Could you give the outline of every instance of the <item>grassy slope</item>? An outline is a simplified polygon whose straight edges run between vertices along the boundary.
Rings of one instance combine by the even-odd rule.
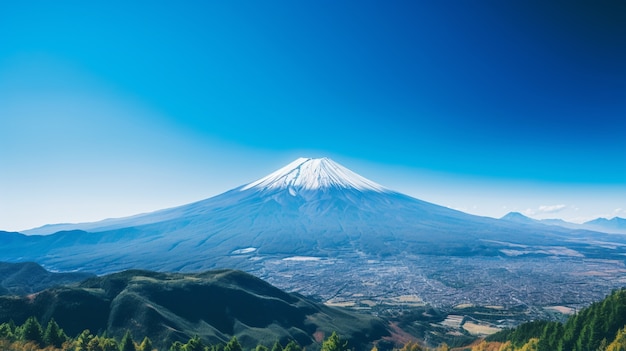
[[[252,347],[259,343],[270,345],[278,339],[284,343],[292,339],[303,345],[315,344],[315,335],[328,335],[335,330],[355,346],[360,346],[387,334],[386,326],[382,321],[374,317],[320,305],[295,294],[288,294],[255,277],[239,271],[227,270],[213,271],[197,274],[160,273],[133,270],[90,279],[75,287],[65,287],[46,290],[34,296],[21,298],[11,297],[0,298],[0,323],[12,319],[19,324],[29,316],[34,315],[44,322],[53,317],[72,336],[87,328],[94,333],[106,331],[110,335],[121,337],[127,328],[138,338],[148,335],[158,347],[167,348],[172,341],[179,340],[184,341],[197,334],[209,343],[225,342],[234,334],[245,347]]]
[[[84,273],[57,273],[49,272],[39,265],[33,262],[13,263],[0,262],[0,295],[25,295],[30,294],[55,286],[65,285],[80,282],[95,275]]]

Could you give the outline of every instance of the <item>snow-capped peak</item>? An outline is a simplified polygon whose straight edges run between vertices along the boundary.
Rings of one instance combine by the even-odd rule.
[[[245,190],[254,188],[259,189],[282,189],[305,190],[312,190],[332,188],[350,188],[365,191],[388,192],[386,188],[357,174],[337,163],[327,158],[299,158],[286,166],[272,173],[265,177],[244,186],[241,190]]]

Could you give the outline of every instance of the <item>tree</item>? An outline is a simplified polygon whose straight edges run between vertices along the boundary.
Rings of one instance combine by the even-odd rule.
[[[271,351],[283,351],[283,347],[282,346],[279,342],[280,341],[276,341],[272,347]]]
[[[183,343],[179,341],[174,341],[176,342],[173,342],[169,349],[169,351],[182,351],[184,347],[184,345]]]
[[[53,318],[48,323],[45,331],[43,334],[43,341],[45,345],[49,346],[53,346],[56,348],[61,348],[62,344],[68,339],[67,335],[64,332],[57,324]]]
[[[291,340],[284,348],[283,350],[286,351],[301,351],[302,349],[298,343],[297,343],[293,340]]]
[[[202,341],[198,335],[195,335],[194,337],[189,340],[188,341],[183,347],[183,351],[203,351],[205,347],[204,343]]]
[[[77,337],[74,343],[75,345],[75,351],[87,351],[88,349],[88,345],[89,343],[94,337],[87,328]]]
[[[87,344],[87,351],[102,351],[100,344],[100,338],[97,336],[96,336],[90,340]]]
[[[137,351],[152,351],[153,349],[152,343],[148,337],[146,335],[143,340],[139,346]]]
[[[506,342],[502,344],[498,350],[499,351],[515,351],[514,347],[510,341],[506,341]]]
[[[224,349],[224,351],[243,351],[242,347],[235,336],[233,336],[227,344]]]
[[[343,342],[336,333],[337,332],[333,332],[330,337],[325,340],[322,344],[322,346],[321,351],[348,351],[347,342]]]
[[[408,341],[403,347],[401,350],[402,351],[417,351],[421,350],[421,348],[416,342],[412,341]],[[472,347],[472,351],[476,351],[473,349]]]
[[[43,343],[43,332],[40,324],[35,317],[29,317],[26,321],[21,328],[21,339],[25,341],[31,341],[41,346]]]
[[[614,340],[607,346],[606,351],[626,351],[626,326],[625,328],[618,330],[617,334]]]
[[[269,348],[263,345],[260,344],[256,346],[255,351],[269,351]]]
[[[102,351],[117,351],[120,349],[118,344],[116,340],[112,338],[109,338],[105,336],[101,336],[103,337],[100,337],[100,347]]]
[[[135,345],[131,334],[129,330],[127,330],[121,341],[120,346],[120,351],[136,351]]]
[[[522,351],[538,351],[538,338],[531,338],[531,339],[518,350]]]
[[[14,334],[12,329],[9,323],[3,323],[1,324],[0,325],[0,339],[9,341],[13,341],[14,338]]]
[[[487,345],[488,345],[486,341],[484,340],[483,339],[480,343],[472,347],[471,351],[484,351],[487,349]]]

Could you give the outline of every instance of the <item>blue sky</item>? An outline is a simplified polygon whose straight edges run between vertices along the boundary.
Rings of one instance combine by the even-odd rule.
[[[114,1],[0,1],[0,229],[19,230],[48,223],[88,221],[134,214],[199,200],[259,178],[299,156],[327,156],[384,185],[423,199],[481,215],[500,216],[513,209],[539,218],[556,217],[579,221],[600,216],[626,215],[626,3],[617,0],[596,2],[546,1],[400,1],[396,2],[344,1],[286,1],[264,2],[220,1],[185,2],[157,1],[118,2]]]

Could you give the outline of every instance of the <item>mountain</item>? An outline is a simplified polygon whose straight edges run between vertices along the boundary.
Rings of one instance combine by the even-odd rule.
[[[243,272],[231,270],[210,271],[194,274],[161,273],[146,271],[133,270],[89,279],[77,286],[48,289],[30,297],[17,298],[0,297],[0,323],[13,319],[18,325],[31,315],[46,323],[51,318],[55,319],[68,335],[77,336],[82,330],[88,329],[95,333],[105,332],[110,336],[120,338],[129,329],[137,341],[147,335],[159,349],[167,349],[173,341],[186,341],[195,335],[212,344],[226,343],[234,334],[247,350],[261,343],[269,347],[279,339],[284,346],[289,340],[296,340],[302,347],[315,344],[335,331],[348,340],[353,347],[359,348],[388,334],[387,327],[383,321],[375,317],[323,305],[296,294],[288,294],[261,280]]]
[[[600,218],[580,224],[568,222],[560,219],[543,219],[537,220],[526,216],[518,212],[511,212],[500,218],[503,220],[520,223],[521,224],[539,224],[557,226],[570,229],[581,230],[588,230],[606,233],[622,234],[626,234],[626,219],[615,217],[610,220],[604,218]]]
[[[77,273],[58,273],[50,272],[34,262],[12,263],[0,262],[0,295],[25,295],[34,293],[54,286],[65,285],[79,282],[94,276],[93,274],[76,272]]]
[[[599,218],[586,222],[583,225],[588,229],[612,233],[626,234],[626,219],[618,217],[611,218],[613,219]]]
[[[502,220],[519,223],[524,224],[540,224],[541,222],[537,220],[528,217],[518,212],[509,212],[509,213],[502,217],[501,216],[501,220]]]
[[[474,280],[459,282],[457,273],[475,265],[472,275],[494,265],[494,257],[511,263],[505,272],[499,264],[479,279],[512,288],[523,282],[515,276],[533,265],[538,265],[537,273],[546,265],[534,259],[542,257],[581,259],[566,266],[585,270],[583,258],[614,258],[621,261],[626,250],[626,240],[594,232],[475,216],[404,195],[365,178],[327,158],[315,159],[300,158],[263,178],[202,201],[156,212],[92,223],[42,227],[27,233],[41,235],[0,234],[0,256],[9,261],[34,261],[57,270],[79,270],[103,274],[133,268],[180,272],[189,272],[220,268],[237,268],[259,276],[282,288],[330,299],[344,299],[361,296],[382,301],[394,296],[408,295],[448,304],[460,303],[470,296],[488,303],[518,303],[520,298],[494,287],[494,296],[476,293],[483,290]],[[596,281],[593,275],[586,279],[595,286],[594,295],[578,294],[570,301],[587,301],[617,284],[617,280]],[[559,292],[541,295],[520,287],[519,294],[531,304],[548,296],[556,302],[564,295]],[[564,290],[569,288],[562,272],[552,271]],[[578,276],[572,276],[572,286],[580,288]],[[554,287],[549,284],[542,284],[546,289]]]

